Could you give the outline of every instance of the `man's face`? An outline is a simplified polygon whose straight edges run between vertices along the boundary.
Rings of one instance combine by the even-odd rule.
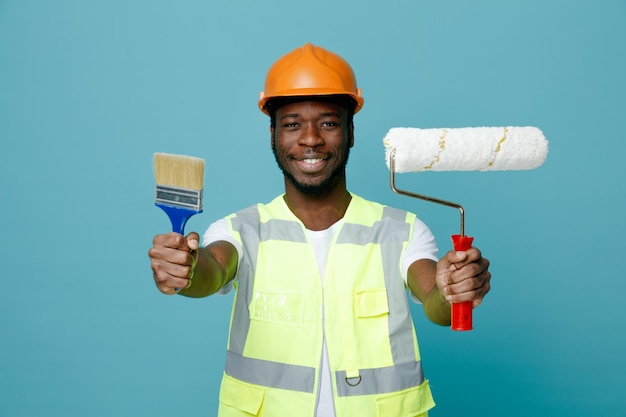
[[[341,180],[345,178],[345,168],[349,154],[349,149],[353,144],[353,129],[347,120],[348,112],[344,107],[330,103],[314,101],[304,101],[285,105],[276,110],[276,127],[271,129],[273,151],[279,166],[283,172],[287,181],[303,194],[318,195],[324,192]]]

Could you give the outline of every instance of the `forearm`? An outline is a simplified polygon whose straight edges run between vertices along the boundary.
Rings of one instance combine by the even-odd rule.
[[[444,326],[449,326],[451,323],[451,305],[447,302],[437,286],[435,286],[425,298],[423,302],[423,307],[426,315],[433,323]]]
[[[197,261],[193,269],[189,287],[180,291],[179,294],[189,297],[196,298],[205,297],[215,293],[234,277],[236,270],[237,260],[236,251],[231,244],[224,242],[220,242],[205,248],[199,248],[197,252]]]
[[[436,264],[433,260],[423,259],[415,262],[409,267],[408,276],[408,284],[411,291],[422,303],[426,315],[433,323],[441,325],[449,325],[451,322],[451,306],[445,299],[441,293],[439,288],[436,284]]]

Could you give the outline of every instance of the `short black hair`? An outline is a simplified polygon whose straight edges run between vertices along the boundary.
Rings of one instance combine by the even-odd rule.
[[[313,101],[329,103],[341,106],[347,109],[348,113],[348,125],[351,125],[353,120],[354,111],[358,103],[351,97],[347,95],[318,95],[316,96],[297,96],[272,98],[264,105],[270,116],[271,127],[275,128],[276,123],[276,112],[279,108],[288,104],[305,101]]]

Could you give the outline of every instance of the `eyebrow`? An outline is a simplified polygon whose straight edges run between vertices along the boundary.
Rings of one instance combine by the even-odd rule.
[[[288,113],[290,114],[285,114],[280,117],[280,120],[284,119],[291,118],[299,117],[300,115],[297,113]]]

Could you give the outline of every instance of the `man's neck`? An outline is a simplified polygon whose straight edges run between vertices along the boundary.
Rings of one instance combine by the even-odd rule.
[[[290,187],[286,187],[286,192],[284,198],[287,205],[294,215],[300,219],[308,230],[318,231],[327,229],[338,221],[343,218],[351,200],[351,195],[344,186],[342,187],[337,187],[322,195],[309,195],[303,194]]]

